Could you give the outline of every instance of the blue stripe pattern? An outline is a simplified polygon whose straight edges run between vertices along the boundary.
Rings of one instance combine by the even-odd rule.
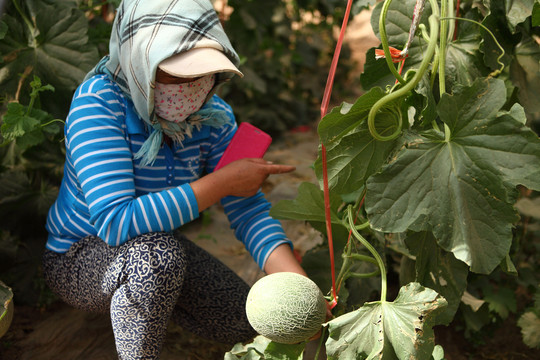
[[[49,211],[46,227],[49,233],[47,249],[65,254],[73,243],[89,235],[96,235],[112,246],[118,246],[141,234],[160,231],[171,231],[197,218],[199,211],[194,194],[189,184],[208,172],[212,172],[237,128],[231,107],[215,95],[211,106],[227,112],[231,122],[219,128],[204,126],[194,131],[193,136],[174,146],[162,145],[154,164],[142,167],[133,157],[148,137],[148,133],[143,122],[136,114],[132,102],[124,96],[119,88],[104,75],[97,75],[82,83],[75,93],[65,127],[66,157],[63,180],[58,198]],[[280,244],[287,243],[292,247],[292,243],[287,239],[279,222],[268,215],[270,205],[260,190],[256,195],[247,198],[225,197],[221,202],[238,239],[243,242],[261,269],[272,251]]]

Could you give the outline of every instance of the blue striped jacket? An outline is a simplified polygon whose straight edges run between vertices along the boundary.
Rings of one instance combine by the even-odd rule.
[[[49,234],[46,247],[50,250],[65,254],[73,243],[89,235],[96,235],[112,246],[118,246],[139,235],[151,232],[171,231],[197,218],[199,211],[190,183],[214,169],[237,128],[231,108],[222,100],[216,96],[212,106],[225,111],[230,115],[230,123],[220,127],[203,126],[180,144],[172,148],[165,144],[160,148],[156,161],[151,165],[142,167],[134,156],[148,136],[144,123],[135,112],[132,102],[124,96],[120,89],[104,75],[96,75],[83,83],[75,92],[65,128],[66,157],[63,178],[57,200],[49,211],[46,227]],[[244,198],[231,196],[223,198],[221,202],[237,238],[242,241],[262,270],[269,255],[278,245],[285,243],[292,244],[286,237],[279,222],[268,215],[270,205],[260,190],[255,196]]]

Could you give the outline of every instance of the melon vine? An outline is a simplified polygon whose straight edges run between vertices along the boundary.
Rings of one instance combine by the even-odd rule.
[[[336,301],[335,318],[327,323],[326,353],[329,359],[439,359],[445,354],[433,335],[433,326],[450,324],[467,289],[468,274],[487,275],[500,268],[507,273],[516,273],[511,254],[514,228],[520,217],[514,206],[523,189],[540,191],[540,140],[530,126],[539,116],[530,82],[539,80],[539,55],[538,32],[539,2],[531,0],[518,4],[510,1],[396,0],[376,3],[372,15],[372,27],[381,40],[381,48],[368,50],[366,66],[361,78],[365,93],[352,104],[342,103],[323,117],[319,123],[320,155],[314,166],[320,184],[302,183],[296,199],[279,202],[270,213],[276,218],[307,221],[328,237],[329,228],[334,233],[338,275],[334,282],[325,277],[319,284],[328,293],[327,301]],[[403,285],[393,302],[388,299],[386,259],[391,256],[401,256],[401,278]],[[380,279],[378,300],[361,297],[351,279]],[[305,262],[318,261],[332,253],[326,244],[306,255]],[[331,208],[325,217],[324,192],[330,193],[325,204]],[[524,59],[524,48],[531,58]]]

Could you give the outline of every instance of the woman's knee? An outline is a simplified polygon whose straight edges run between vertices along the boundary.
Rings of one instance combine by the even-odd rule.
[[[186,256],[185,251],[182,245],[172,234],[161,232],[156,232],[142,235],[133,240],[128,251],[128,257],[130,261],[132,269],[137,269],[145,274],[172,276],[176,277],[184,273],[186,266]]]

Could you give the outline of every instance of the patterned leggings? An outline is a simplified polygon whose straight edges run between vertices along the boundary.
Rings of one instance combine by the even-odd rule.
[[[110,312],[117,351],[120,359],[158,359],[166,332],[168,321],[171,319],[187,330],[212,340],[232,344],[250,339],[256,334],[247,321],[244,308],[249,286],[231,270],[205,251],[183,237],[178,239],[167,233],[152,233],[139,236],[118,247],[111,247],[95,236],[89,236],[72,245],[67,253],[61,254],[46,249],[43,260],[45,279],[50,287],[61,299],[75,308],[95,312]]]

